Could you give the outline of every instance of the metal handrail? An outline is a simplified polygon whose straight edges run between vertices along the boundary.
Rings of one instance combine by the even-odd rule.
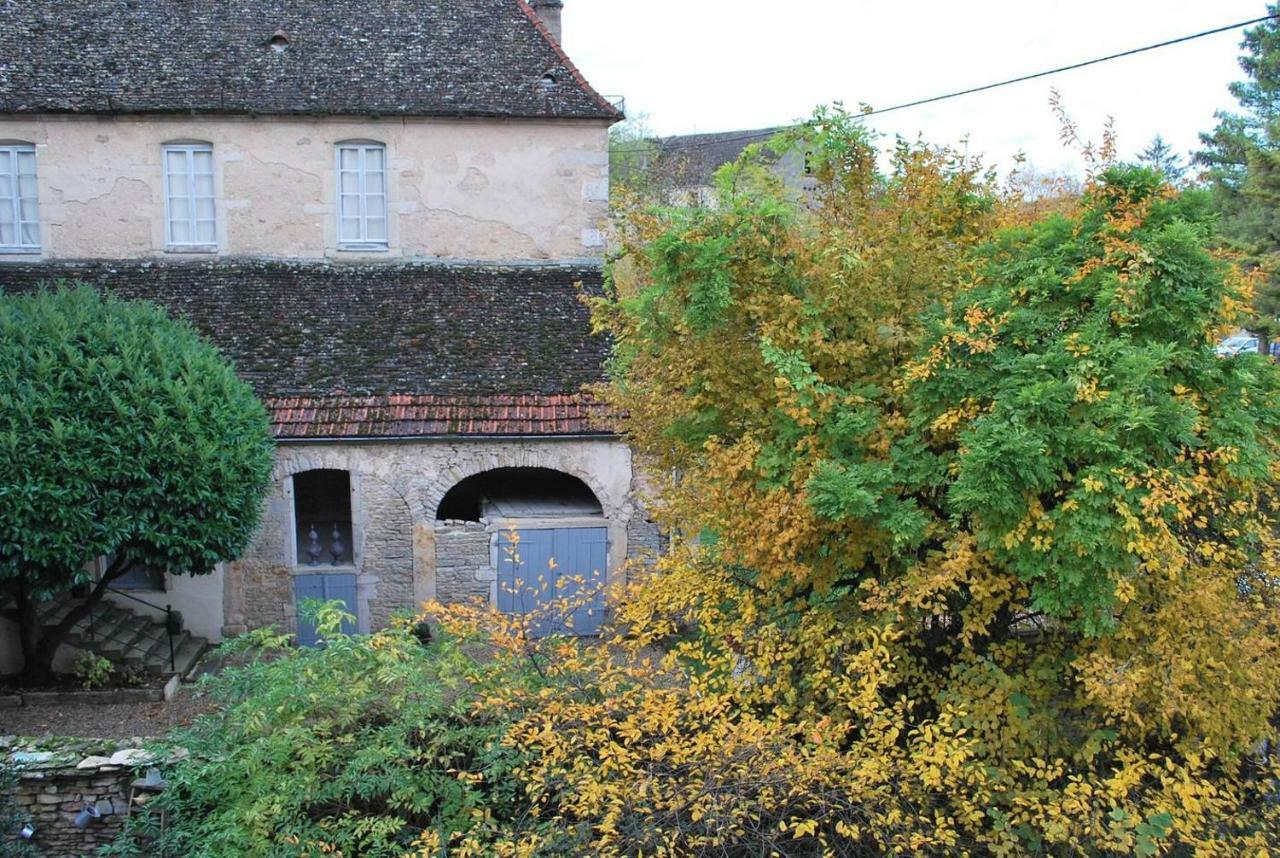
[[[168,641],[170,671],[176,671],[175,630],[175,613],[170,605],[161,606],[140,598],[130,593],[106,586],[105,591],[126,598],[157,611],[164,611],[164,625]],[[89,640],[96,641],[96,634],[94,624],[94,610],[103,603],[100,601],[90,609],[88,618],[89,630]],[[111,638],[115,642],[124,644],[124,641],[117,638]]]

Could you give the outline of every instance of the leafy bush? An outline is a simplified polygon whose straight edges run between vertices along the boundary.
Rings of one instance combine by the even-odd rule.
[[[73,673],[86,689],[92,689],[104,686],[110,679],[113,669],[113,665],[108,659],[84,650],[77,658],[73,667]]]
[[[201,688],[223,707],[169,737],[190,755],[164,773],[169,786],[151,807],[167,813],[167,827],[161,831],[157,813],[137,818],[110,854],[136,856],[265,856],[333,854],[380,856],[402,855],[424,831],[448,839],[495,816],[509,817],[520,798],[511,770],[518,755],[496,743],[503,730],[500,722],[471,714],[472,690],[467,680],[471,662],[456,642],[440,642],[425,650],[406,623],[370,637],[341,635],[342,612],[337,602],[317,610],[317,628],[327,645],[318,649],[291,649],[288,637],[258,630],[223,648],[223,656],[245,662],[207,680]]]

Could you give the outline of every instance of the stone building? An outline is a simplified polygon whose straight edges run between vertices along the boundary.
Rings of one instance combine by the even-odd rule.
[[[8,6],[0,37],[0,287],[15,292],[69,277],[156,302],[191,322],[226,354],[267,405],[279,443],[276,470],[260,530],[246,555],[199,579],[152,573],[119,584],[133,595],[180,609],[191,632],[211,641],[268,624],[310,635],[296,608],[308,596],[343,599],[365,632],[427,599],[487,598],[506,610],[522,610],[546,594],[517,586],[554,556],[561,574],[581,574],[598,583],[617,582],[626,559],[657,539],[636,497],[631,452],[602,422],[583,386],[600,380],[607,344],[592,336],[581,293],[599,289],[608,191],[607,133],[621,113],[588,84],[560,46],[560,0],[418,0],[178,4],[164,0],[31,1]],[[518,530],[529,570],[504,570],[504,531]]]

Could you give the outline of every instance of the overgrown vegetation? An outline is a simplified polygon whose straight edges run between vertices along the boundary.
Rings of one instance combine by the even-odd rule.
[[[0,604],[19,622],[26,683],[34,685],[49,681],[54,654],[72,627],[86,616],[113,581],[139,567],[163,568],[172,574],[206,574],[219,562],[239,556],[256,528],[275,450],[265,410],[223,357],[187,324],[169,319],[158,306],[101,296],[90,287],[66,284],[33,295],[0,295]],[[87,596],[53,627],[41,624],[40,608],[78,586],[86,588]],[[109,557],[105,573],[95,579],[90,564]]]
[[[126,856],[297,856],[327,854],[385,856],[403,855],[421,831],[435,831],[447,839],[492,818],[514,818],[520,805],[519,783],[511,774],[518,755],[501,745],[502,722],[475,711],[467,674],[472,661],[453,640],[423,648],[408,623],[363,639],[340,634],[343,615],[337,602],[322,607],[315,624],[328,645],[319,649],[291,649],[288,638],[259,630],[224,648],[224,656],[239,664],[206,681],[203,687],[222,707],[169,738],[191,755],[166,772],[168,787],[152,806],[152,813],[136,818],[111,854]]]
[[[825,111],[805,130],[818,190],[797,197],[753,150],[721,175],[718,207],[629,211],[608,294],[594,303],[597,323],[615,336],[610,397],[660,488],[662,519],[679,538],[657,570],[616,605],[616,626],[601,643],[530,635],[537,621],[470,606],[431,606],[439,631],[425,649],[408,626],[360,640],[330,633],[326,650],[284,653],[230,672],[213,686],[229,708],[175,738],[192,750],[164,800],[171,826],[148,855],[695,855],[1256,855],[1280,846],[1280,771],[1258,742],[1274,734],[1280,694],[1274,498],[1280,369],[1257,354],[1220,360],[1211,346],[1249,310],[1252,280],[1210,247],[1213,214],[1207,193],[1172,189],[1155,170],[1098,166],[1080,201],[1046,211],[1005,195],[980,165],[945,148],[899,144],[887,174],[876,168],[876,144],[849,115]]]

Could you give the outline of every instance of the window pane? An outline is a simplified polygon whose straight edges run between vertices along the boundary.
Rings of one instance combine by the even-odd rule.
[[[186,219],[172,221],[172,241],[176,244],[185,244],[191,242],[190,225]]]
[[[166,150],[165,154],[166,170],[170,175],[187,172],[187,157],[186,153],[180,150]]]
[[[19,218],[24,221],[33,223],[38,221],[38,216],[36,200],[32,198],[22,198],[19,202]]]
[[[216,224],[211,220],[201,220],[197,222],[197,243],[211,245],[216,244]]]
[[[383,169],[384,151],[381,147],[370,147],[365,150],[366,154],[366,162],[365,166],[368,171],[380,171]]]
[[[365,187],[367,192],[371,194],[381,194],[385,193],[384,186],[384,173],[379,172],[371,172],[366,175]]]
[[[34,152],[27,151],[27,152],[20,151],[17,153],[18,173],[34,177],[36,171],[35,158]]]
[[[28,246],[38,246],[38,226],[33,223],[27,223],[22,225],[22,244]]]
[[[358,218],[343,217],[340,222],[340,240],[345,241],[356,241],[360,240],[360,223]]]
[[[174,221],[186,221],[190,219],[191,215],[190,204],[188,198],[184,196],[176,196],[171,199],[170,219]]]
[[[14,218],[14,214],[11,206],[7,206],[0,204],[0,245],[5,245],[12,246],[16,244],[16,236]]]
[[[194,151],[192,156],[194,172],[199,173],[212,174],[213,169],[212,160],[212,152],[209,150]]]
[[[197,195],[210,198],[214,197],[214,191],[213,176],[208,174],[198,174],[195,179],[194,186],[194,190]]]
[[[367,238],[371,241],[386,241],[386,226],[385,219],[380,217],[370,217],[367,222]]]
[[[170,197],[185,196],[189,193],[189,183],[187,174],[184,172],[170,175],[169,184]]]
[[[215,215],[214,202],[212,198],[196,197],[195,214],[196,217],[203,220],[213,220]]]
[[[34,202],[37,197],[37,187],[36,178],[31,175],[22,175],[19,179],[19,195]]]
[[[357,173],[343,171],[340,175],[340,193],[354,194],[358,192],[359,188],[359,177]]]
[[[340,169],[345,170],[354,170],[358,168],[358,161],[359,153],[357,149],[351,148],[343,148],[339,150],[340,164]]]
[[[376,217],[385,217],[386,213],[385,197],[379,194],[377,195],[368,195],[366,202],[366,215],[371,218]]]
[[[12,150],[0,149],[0,174],[11,174],[15,171],[14,158],[15,156]]]
[[[0,171],[0,201],[6,201],[11,207],[14,194],[14,181],[12,175]]]

